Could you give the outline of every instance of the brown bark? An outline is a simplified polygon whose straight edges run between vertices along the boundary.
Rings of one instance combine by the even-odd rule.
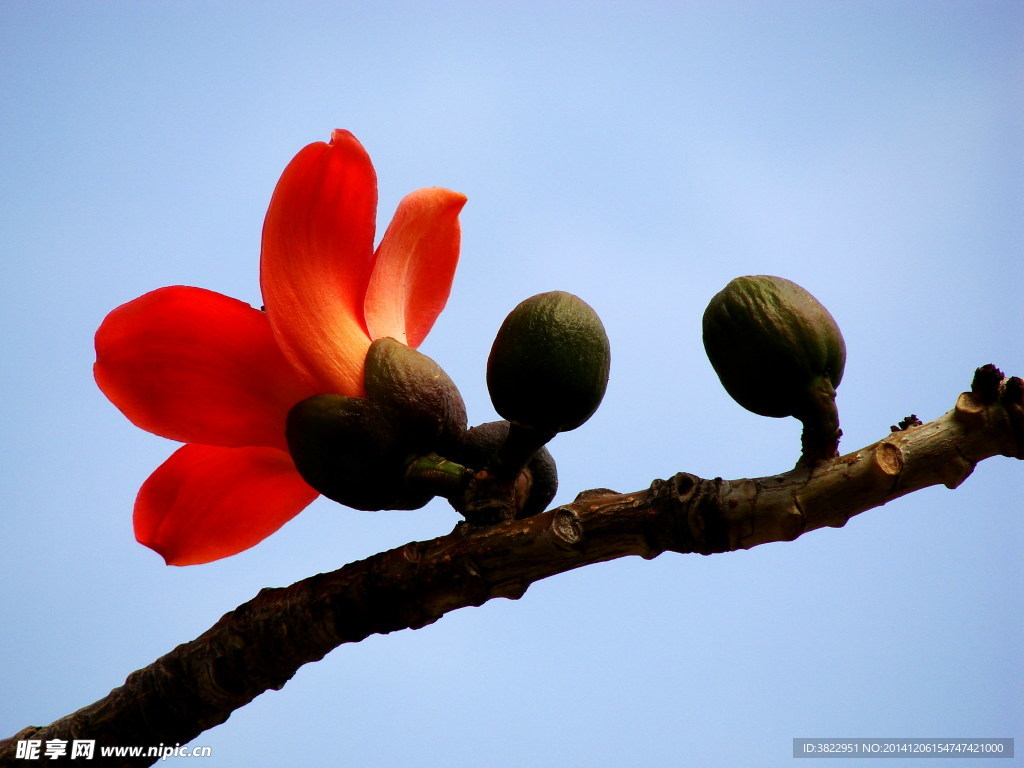
[[[824,526],[841,527],[852,516],[936,483],[955,489],[981,460],[996,455],[1024,458],[1024,383],[1018,378],[1006,379],[991,365],[977,371],[971,393],[961,393],[953,410],[928,424],[918,424],[913,417],[885,438],[856,452],[770,477],[736,480],[704,479],[685,473],[653,482],[647,490],[623,494],[603,489],[582,492],[575,501],[533,517],[486,526],[459,525],[451,534],[430,541],[412,543],[281,588],[268,588],[222,618],[206,632],[136,672],[104,698],[45,727],[31,726],[0,742],[0,765],[14,765],[18,740],[87,739],[99,746],[185,744],[267,689],[280,689],[303,664],[320,659],[340,644],[363,640],[367,635],[429,625],[448,612],[499,597],[519,599],[533,582],[586,565],[630,555],[652,558],[666,551],[708,554],[744,549],[768,542],[787,541]],[[149,757],[105,763],[148,766],[158,759]]]

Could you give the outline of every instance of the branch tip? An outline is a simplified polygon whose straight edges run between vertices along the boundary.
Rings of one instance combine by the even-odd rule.
[[[1012,431],[1016,441],[1016,451],[1009,455],[1013,458],[1024,459],[1024,380],[1018,377],[1011,377],[1003,381],[1000,399],[1009,420]]]

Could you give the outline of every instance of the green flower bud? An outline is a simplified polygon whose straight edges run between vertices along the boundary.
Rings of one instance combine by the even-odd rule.
[[[760,415],[774,417],[795,416],[804,423],[804,455],[811,460],[836,455],[839,433],[834,397],[844,371],[846,353],[845,342],[833,317],[813,296],[797,284],[783,278],[762,275],[736,278],[712,299],[703,316],[703,339],[707,354],[726,391],[743,407]]]
[[[487,386],[495,409],[504,419],[553,433],[572,430],[580,426],[597,410],[606,390],[610,364],[609,342],[602,323],[594,310],[577,296],[565,292],[555,291],[534,296],[519,304],[504,321],[493,344],[487,366]]]

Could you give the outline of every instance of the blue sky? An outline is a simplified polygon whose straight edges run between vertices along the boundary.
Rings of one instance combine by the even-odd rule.
[[[197,284],[259,305],[258,250],[263,214],[278,175],[297,150],[341,127],[353,130],[374,158],[380,185],[380,232],[401,196],[420,186],[443,185],[466,193],[462,259],[449,305],[423,347],[461,386],[473,423],[494,419],[483,382],[486,354],[501,320],[522,298],[554,288],[578,293],[602,315],[614,360],[607,398],[590,423],[553,441],[564,502],[588,487],[636,490],[678,471],[733,478],[772,474],[792,466],[800,443],[797,423],[748,414],[728,398],[703,355],[699,320],[709,298],[738,274],[776,274],[803,284],[827,306],[842,327],[850,353],[839,399],[846,451],[871,443],[910,412],[928,420],[947,412],[981,363],[1024,376],[1021,245],[1024,240],[1024,7],[1016,2],[127,3],[4,2],[0,7],[0,159],[4,172],[0,292],[4,555],[0,562],[0,735],[54,720],[98,698],[265,586],[280,586],[391,547],[444,534],[458,518],[441,502],[415,512],[359,513],[320,500],[259,547],[213,565],[174,569],[132,539],[130,512],[137,488],[175,445],[134,428],[98,393],[91,376],[93,332],[110,309],[160,285]],[[460,611],[429,627],[342,647],[194,741],[214,748],[210,765],[395,765],[568,766],[789,765],[793,737],[1019,737],[1024,716],[1022,464],[996,457],[983,463],[958,491],[931,488],[855,518],[847,527],[729,555],[633,558],[580,570],[534,585],[523,598]]]

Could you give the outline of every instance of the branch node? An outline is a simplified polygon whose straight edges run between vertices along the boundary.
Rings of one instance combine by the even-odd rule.
[[[652,559],[667,550],[685,554],[699,551],[695,544],[699,539],[694,535],[695,525],[703,526],[702,522],[691,521],[699,490],[706,481],[691,474],[680,472],[666,480],[656,478],[649,486],[646,503],[651,507],[652,515],[648,518],[652,525],[645,526],[643,533],[647,551],[638,553],[646,559]]]
[[[955,405],[954,412],[957,419],[966,426],[977,428],[984,426],[986,405],[974,394],[970,392],[962,392],[958,398]]]
[[[669,481],[671,490],[679,502],[688,501],[701,480],[692,474],[680,472],[673,476]],[[715,479],[721,482],[721,477]]]
[[[465,554],[457,558],[458,563],[467,578],[467,603],[475,607],[482,605],[494,597],[505,597],[509,599],[519,599],[526,591],[527,586],[518,581],[509,580],[498,583],[492,583],[487,577],[484,571],[470,554]],[[440,611],[435,619],[443,615],[444,611]]]
[[[941,474],[943,485],[949,489],[955,489],[967,479],[973,472],[976,464],[959,454],[942,467]]]
[[[583,527],[578,515],[571,507],[559,507],[554,512],[549,529],[557,545],[563,546],[568,549],[574,548],[583,539]]]
[[[596,488],[582,491],[578,493],[574,500],[574,503],[588,502],[593,500],[610,496],[617,496],[621,494],[613,490],[605,488]]]
[[[896,478],[902,472],[904,465],[904,459],[902,451],[900,447],[894,443],[887,440],[883,440],[877,446],[873,454],[874,465],[885,477]]]
[[[681,502],[685,500],[686,518],[693,551],[705,555],[730,551],[730,525],[721,507],[722,488],[726,482],[720,477],[709,480],[702,480],[680,473],[672,478],[671,484]]]
[[[780,541],[793,541],[800,537],[806,530],[806,518],[803,512],[798,505],[795,505],[782,515],[779,521],[780,537]],[[841,524],[845,525],[845,521]]]
[[[518,600],[526,594],[529,585],[520,581],[509,581],[497,586],[491,592],[491,597],[500,597],[512,600]]]

